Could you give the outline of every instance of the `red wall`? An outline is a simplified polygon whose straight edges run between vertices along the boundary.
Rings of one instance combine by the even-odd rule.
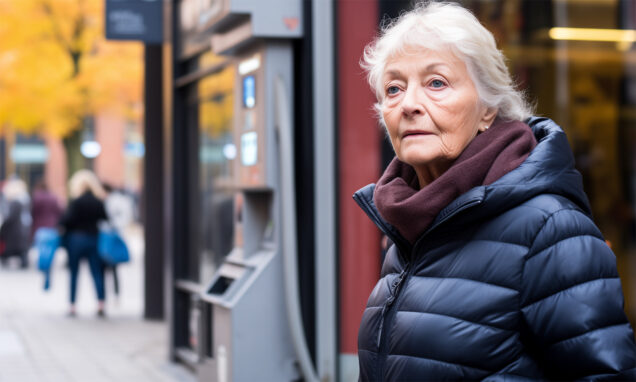
[[[100,180],[118,188],[124,186],[124,171],[125,167],[123,150],[125,139],[125,126],[126,120],[119,117],[104,114],[96,116],[96,123],[95,138],[100,143],[102,151],[99,156],[94,160],[94,169],[96,174]]]
[[[378,0],[340,0],[337,4],[337,67],[339,163],[339,206],[340,300],[340,353],[357,353],[357,334],[362,314],[368,297],[379,276],[380,233],[357,205],[352,198],[353,193],[369,183],[376,182],[380,174],[380,141],[382,133],[376,121],[372,106],[376,100],[367,83],[364,72],[359,65],[364,47],[376,36],[378,24]]]
[[[49,155],[47,162],[45,164],[45,180],[49,190],[55,194],[60,202],[65,206],[66,205],[67,195],[66,183],[68,178],[67,173],[65,151],[62,141],[58,138],[47,136],[45,139]]]

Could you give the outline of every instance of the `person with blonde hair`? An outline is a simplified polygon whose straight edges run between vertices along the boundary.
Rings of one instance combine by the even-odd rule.
[[[68,254],[68,263],[70,274],[70,305],[69,316],[76,316],[76,306],[77,280],[81,259],[87,260],[94,283],[98,301],[97,315],[101,317],[105,315],[104,306],[105,298],[104,275],[104,265],[98,253],[98,223],[103,220],[108,220],[103,201],[105,192],[96,176],[90,170],[78,170],[69,181],[69,194],[71,199],[68,206],[59,223],[64,231],[64,241]]]
[[[379,280],[369,298],[359,329],[358,350],[361,381],[488,380],[636,380],[636,348],[633,331],[623,309],[623,294],[614,256],[592,219],[590,207],[564,131],[550,119],[531,117],[532,109],[510,79],[503,55],[497,48],[492,34],[467,10],[457,4],[428,2],[418,6],[384,28],[378,38],[365,49],[363,64],[377,98],[377,110],[396,155],[378,181],[358,191],[353,198],[394,244],[387,252]]]

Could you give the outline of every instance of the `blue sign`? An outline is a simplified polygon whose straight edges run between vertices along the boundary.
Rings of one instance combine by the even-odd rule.
[[[163,44],[163,0],[106,0],[105,24],[106,34],[106,38],[112,40],[132,40],[152,44]]]
[[[252,75],[243,78],[243,105],[248,108],[253,108],[256,102],[255,77]]]

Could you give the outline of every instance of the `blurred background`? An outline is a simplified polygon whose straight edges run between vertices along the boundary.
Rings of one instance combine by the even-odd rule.
[[[411,7],[411,0],[0,0],[0,189],[0,223],[8,222],[14,204],[24,235],[18,251],[2,251],[0,274],[0,380],[357,380],[357,331],[366,300],[378,277],[382,253],[380,233],[350,198],[357,189],[376,181],[394,154],[372,111],[374,100],[359,64],[363,48],[376,36],[379,26]],[[538,114],[554,119],[568,135],[596,221],[616,255],[626,300],[625,309],[632,323],[636,323],[636,7],[634,0],[461,0],[494,35],[515,79],[536,105]],[[68,273],[65,249],[58,249],[51,270],[51,287],[45,292],[32,237],[39,221],[31,212],[44,187],[63,211],[69,203],[68,178],[81,168],[90,170],[119,197],[119,230],[130,251],[130,261],[118,266],[118,281],[106,272],[106,319],[98,319],[87,265],[80,267],[78,317],[67,318]]]

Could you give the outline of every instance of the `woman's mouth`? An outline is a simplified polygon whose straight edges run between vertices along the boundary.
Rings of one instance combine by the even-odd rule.
[[[421,136],[430,135],[430,133],[425,131],[418,131],[412,130],[414,131],[406,131],[402,136],[402,138],[412,137],[416,137]]]

